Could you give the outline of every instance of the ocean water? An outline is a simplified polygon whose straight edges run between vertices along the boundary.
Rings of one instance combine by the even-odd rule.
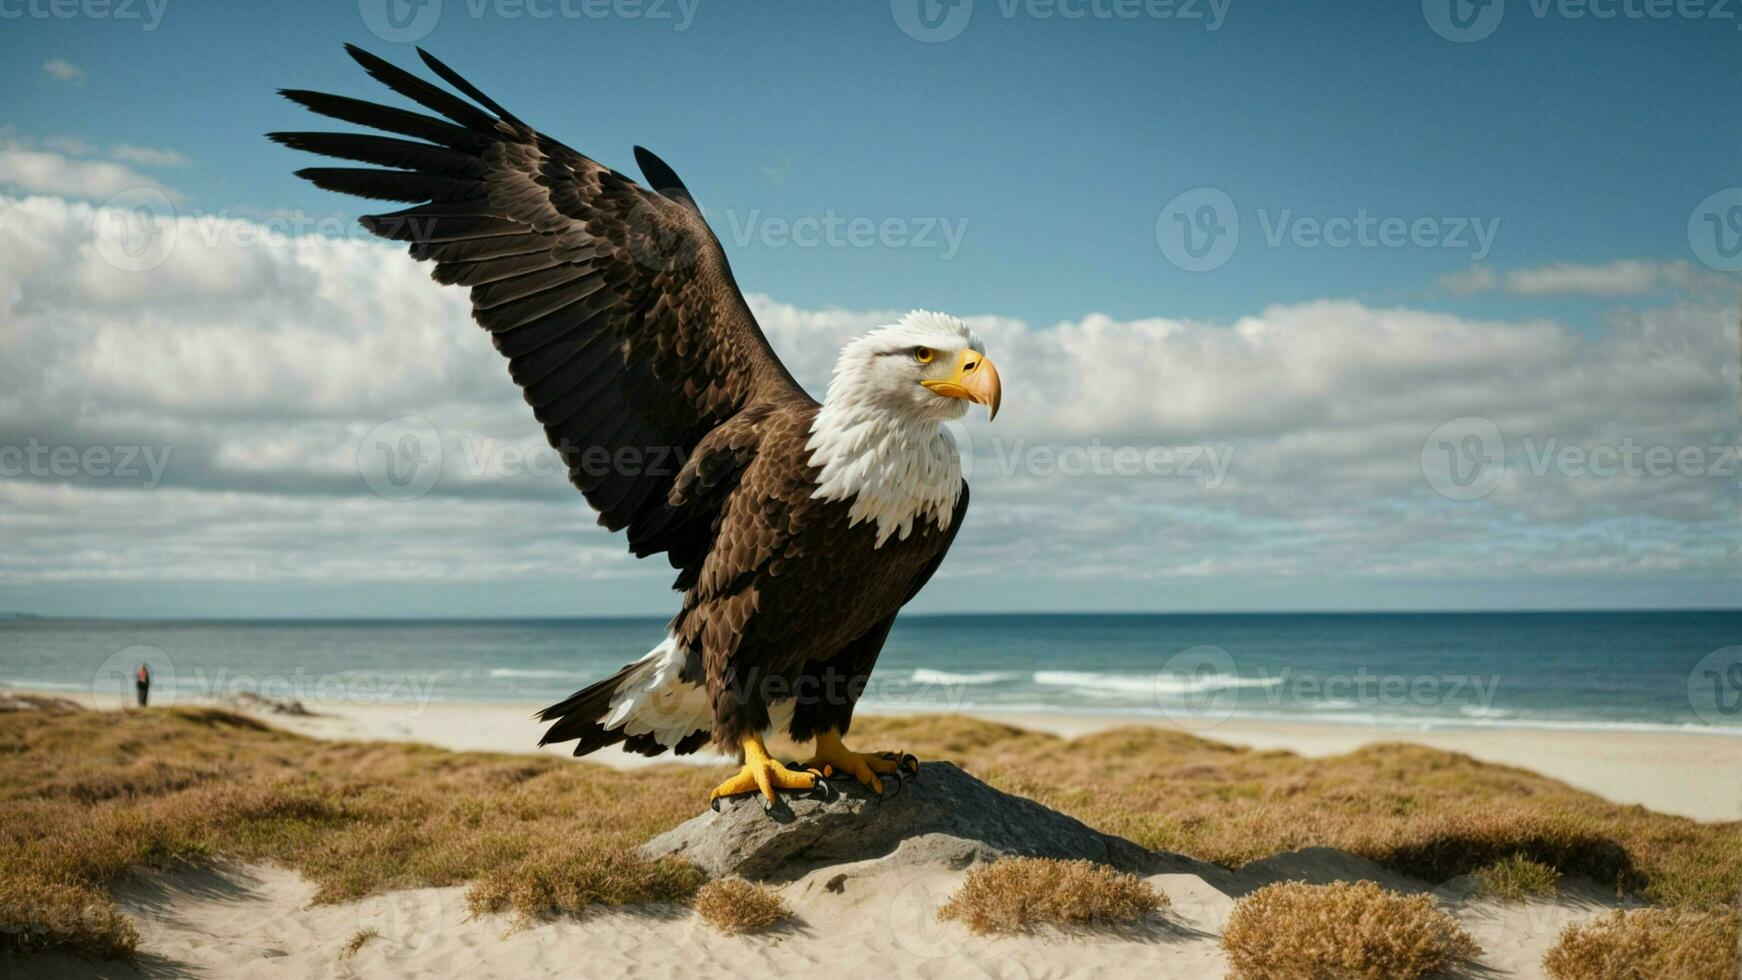
[[[864,700],[885,710],[1046,711],[1152,715],[1201,726],[1241,717],[1410,726],[1742,731],[1742,611],[1523,613],[911,616],[897,622]],[[251,692],[320,704],[440,701],[551,703],[646,652],[663,636],[663,621],[652,618],[494,621],[143,621],[27,619],[0,621],[0,685],[131,694],[131,671],[141,660],[153,664],[156,702]]]

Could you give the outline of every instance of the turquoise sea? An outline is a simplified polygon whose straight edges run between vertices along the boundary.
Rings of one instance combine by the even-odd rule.
[[[1250,717],[1432,727],[1480,726],[1742,731],[1742,613],[1731,611],[1667,612],[911,616],[899,620],[864,698],[884,710],[1055,711],[1167,716],[1185,722]],[[659,619],[565,619],[460,621],[159,621],[17,619],[0,621],[0,685],[131,694],[131,670],[144,660],[156,673],[155,702],[250,691],[311,704],[416,700],[552,703],[652,648],[664,634]]]

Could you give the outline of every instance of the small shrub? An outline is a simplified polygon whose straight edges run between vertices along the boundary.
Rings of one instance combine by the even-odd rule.
[[[744,934],[761,932],[791,917],[791,910],[783,899],[771,889],[739,878],[723,878],[708,882],[696,892],[694,906],[698,914],[713,927],[726,934]]]
[[[346,959],[354,958],[369,941],[380,937],[380,932],[373,927],[359,930],[353,934],[343,947],[342,956]]]
[[[1249,980],[1303,980],[1325,978],[1372,980],[1402,980],[1446,968],[1481,951],[1470,935],[1428,895],[1407,896],[1382,889],[1372,882],[1340,882],[1324,886],[1285,881],[1258,889],[1236,903],[1221,941],[1237,976]]]
[[[59,949],[71,950],[106,959],[132,956],[140,938],[130,919],[115,906],[103,889],[67,884],[28,874],[9,873],[0,867],[0,959],[8,954]]]
[[[1093,862],[1019,857],[1002,859],[970,871],[961,886],[940,911],[940,918],[960,920],[977,934],[1025,932],[1042,923],[1074,928],[1135,924],[1167,904],[1167,898],[1136,877]]]
[[[1512,900],[1520,900],[1533,896],[1549,895],[1555,893],[1560,873],[1554,868],[1519,855],[1513,855],[1479,869],[1474,874],[1482,894]]]
[[[474,916],[513,910],[517,926],[527,926],[543,919],[564,915],[583,916],[591,905],[621,906],[634,904],[680,902],[692,896],[701,880],[701,872],[689,864],[670,859],[647,861],[630,849],[587,844],[577,848],[557,847],[535,852],[516,864],[491,870],[474,882],[467,894],[468,909]]]
[[[1610,915],[1565,928],[1557,945],[1544,955],[1543,966],[1553,980],[1654,980],[1673,977],[1679,980],[1734,980],[1742,971],[1742,956],[1738,952],[1740,918],[1735,911],[1698,911],[1682,909],[1639,909],[1629,911],[1615,910]]]

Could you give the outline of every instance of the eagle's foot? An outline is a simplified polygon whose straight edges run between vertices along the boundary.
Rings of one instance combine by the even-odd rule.
[[[741,741],[745,760],[739,772],[714,788],[710,796],[710,807],[717,811],[721,798],[760,792],[762,796],[764,809],[772,809],[777,801],[776,791],[812,791],[819,782],[816,773],[792,769],[770,758],[759,735],[747,735]]]
[[[915,775],[918,771],[917,759],[909,754],[892,752],[862,753],[848,749],[842,741],[838,732],[832,729],[817,735],[815,754],[799,766],[829,778],[837,773],[851,776],[880,796],[884,790],[880,776],[895,775],[898,779],[905,775]]]

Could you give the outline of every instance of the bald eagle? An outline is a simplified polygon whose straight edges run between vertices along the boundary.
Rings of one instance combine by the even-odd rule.
[[[366,73],[431,114],[302,89],[281,94],[318,114],[388,133],[278,132],[268,136],[288,147],[375,166],[312,167],[296,172],[323,189],[413,206],[359,219],[373,234],[405,243],[440,283],[468,287],[473,310],[603,527],[624,532],[635,556],[667,555],[683,599],[664,640],[639,660],[538,714],[551,724],[539,744],[574,742],[577,757],[616,744],[645,755],[688,754],[711,743],[741,760],[741,770],[714,789],[710,800],[758,792],[772,806],[778,791],[811,791],[822,777],[845,774],[882,793],[881,778],[915,766],[904,752],[856,752],[844,745],[855,705],[899,611],[932,578],[962,524],[969,497],[955,444],[943,423],[962,417],[971,402],[999,409],[1000,378],[974,331],[954,316],[916,311],[845,346],[820,406],[796,383],[761,332],[694,197],[668,165],[640,146],[634,154],[651,190],[529,127],[430,54],[419,51],[425,65],[459,94],[348,45]],[[782,728],[815,751],[795,768],[770,759],[764,733]]]

